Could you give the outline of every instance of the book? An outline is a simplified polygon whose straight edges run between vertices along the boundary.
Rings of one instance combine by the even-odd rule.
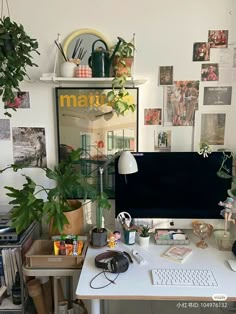
[[[187,258],[192,252],[192,250],[190,247],[182,246],[171,246],[171,247],[167,249],[164,253],[161,254],[161,257],[165,258],[172,261],[180,263],[184,262]]]

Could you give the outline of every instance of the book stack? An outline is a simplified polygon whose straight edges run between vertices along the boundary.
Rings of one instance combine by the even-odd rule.
[[[192,252],[192,250],[190,247],[182,246],[173,246],[169,248],[165,251],[165,252],[161,254],[161,258],[162,257],[171,261],[177,262],[179,263],[183,263]]]

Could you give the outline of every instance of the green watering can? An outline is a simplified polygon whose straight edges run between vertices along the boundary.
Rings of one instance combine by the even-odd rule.
[[[109,52],[107,44],[102,40],[100,39],[96,40],[92,45],[92,51],[91,55],[88,60],[89,65],[92,70],[92,77],[110,77],[110,68],[114,58],[115,54],[123,40],[122,38],[118,37],[118,42],[113,52],[111,57],[109,56]],[[95,45],[99,42],[101,43],[105,46],[100,46],[96,48],[95,49]]]

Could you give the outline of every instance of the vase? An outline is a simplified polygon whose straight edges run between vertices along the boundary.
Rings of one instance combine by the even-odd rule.
[[[66,235],[83,235],[84,233],[84,221],[83,208],[81,203],[77,200],[68,200],[67,202],[69,203],[72,208],[72,210],[64,213],[69,223],[64,225],[63,230],[61,234]],[[49,234],[52,235],[56,235],[60,234],[58,230],[52,231],[52,227],[53,219],[50,223],[49,228]]]
[[[75,71],[76,67],[77,67],[75,63],[67,61],[68,62],[63,62],[60,67],[60,72],[62,77],[74,77],[75,75]]]
[[[139,245],[143,247],[147,247],[149,245],[150,237],[151,236],[145,237],[139,236]]]

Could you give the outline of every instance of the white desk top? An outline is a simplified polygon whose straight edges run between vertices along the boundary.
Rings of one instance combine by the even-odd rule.
[[[98,274],[102,269],[95,267],[94,260],[95,256],[109,249],[108,247],[98,249],[89,247],[86,256],[76,291],[77,298],[86,299],[118,299],[167,300],[205,300],[212,301],[212,296],[216,294],[222,294],[227,296],[227,301],[236,301],[236,289],[235,287],[236,273],[231,270],[226,259],[236,259],[231,251],[221,251],[216,247],[213,236],[207,242],[211,244],[207,249],[196,248],[195,243],[200,240],[190,234],[190,242],[189,246],[193,249],[193,253],[181,264],[170,261],[160,257],[160,254],[168,248],[168,245],[157,245],[153,242],[146,248],[140,247],[139,244],[131,245],[126,245],[120,242],[114,250],[118,250],[130,252],[134,249],[141,253],[147,262],[141,266],[134,259],[134,263],[129,265],[129,269],[125,273],[121,273],[116,280],[116,284],[112,284],[105,288],[101,289],[94,289],[90,288],[89,284],[92,278]],[[176,268],[199,269],[209,269],[213,271],[218,283],[218,287],[159,287],[152,284],[151,270],[157,268]],[[108,283],[101,274],[93,283],[94,286],[102,286]],[[114,278],[116,274],[112,274],[110,278]]]

